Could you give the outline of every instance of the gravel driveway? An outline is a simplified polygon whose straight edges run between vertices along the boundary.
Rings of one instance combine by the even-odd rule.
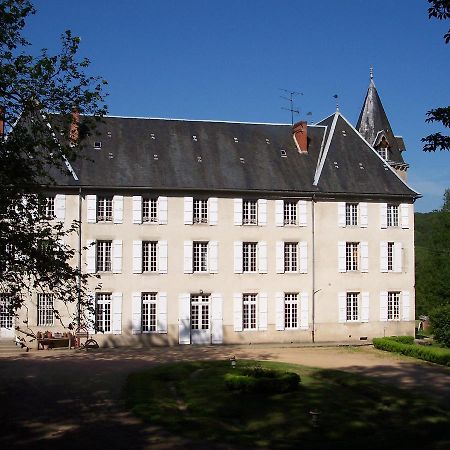
[[[159,449],[190,448],[189,444],[160,430],[146,426],[125,411],[121,402],[121,390],[128,374],[167,361],[214,359],[225,359],[234,354],[238,359],[249,358],[290,362],[316,367],[340,369],[375,377],[382,382],[393,383],[404,388],[414,390],[416,394],[433,396],[446,405],[450,400],[450,369],[379,351],[369,347],[348,348],[344,347],[284,347],[255,345],[243,347],[219,346],[204,347],[184,346],[180,347],[137,349],[107,349],[89,352],[56,350],[4,355],[0,355],[0,420],[1,426],[0,449],[25,448],[59,450],[88,448],[131,449],[155,448]]]

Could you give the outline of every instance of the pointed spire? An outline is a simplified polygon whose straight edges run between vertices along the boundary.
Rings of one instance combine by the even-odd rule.
[[[370,66],[370,85],[371,85],[375,86],[373,73],[373,66]]]

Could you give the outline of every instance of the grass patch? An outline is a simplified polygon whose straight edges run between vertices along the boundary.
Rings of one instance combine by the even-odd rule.
[[[257,362],[264,369],[268,369],[294,372],[300,375],[301,381],[298,390],[282,393],[239,392],[227,389],[225,380],[226,376],[256,365],[251,361],[238,361],[236,370],[231,368],[229,362],[217,361],[202,362],[187,362],[161,365],[149,371],[131,375],[127,380],[126,399],[129,408],[145,421],[185,438],[201,448],[213,448],[218,444],[234,448],[299,449],[345,449],[398,448],[432,448],[448,439],[449,412],[426,398],[416,397],[392,387],[380,384],[365,377],[337,371],[315,369],[289,364],[270,362]],[[311,411],[320,411],[317,424],[313,423]]]
[[[383,338],[373,338],[373,346],[378,349],[401,354],[412,357],[424,360],[445,366],[450,366],[450,349],[431,346],[427,346],[404,343],[396,338],[387,337]]]

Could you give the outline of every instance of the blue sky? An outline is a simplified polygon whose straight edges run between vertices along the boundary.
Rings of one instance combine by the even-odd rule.
[[[57,50],[59,34],[66,29],[81,37],[81,54],[92,59],[91,72],[109,80],[108,113],[114,115],[263,122],[290,123],[290,113],[280,108],[286,106],[280,88],[302,92],[295,102],[301,113],[296,119],[307,118],[315,122],[333,113],[336,107],[333,95],[338,93],[341,112],[355,125],[369,83],[369,67],[373,65],[375,82],[395,134],[404,136],[407,148],[405,159],[410,164],[409,184],[424,195],[416,204],[416,211],[428,211],[441,207],[444,188],[450,188],[450,152],[423,153],[420,138],[440,128],[424,123],[425,112],[431,108],[450,104],[450,45],[445,45],[442,36],[450,24],[428,19],[426,0],[322,0],[317,2],[298,0],[226,0],[172,0],[34,0],[38,12],[28,23],[25,34],[35,46]]]

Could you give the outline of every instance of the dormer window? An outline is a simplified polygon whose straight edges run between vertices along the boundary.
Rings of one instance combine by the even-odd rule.
[[[381,139],[377,145],[375,147],[378,153],[384,160],[388,160],[389,158],[389,143],[384,135],[383,135]]]

